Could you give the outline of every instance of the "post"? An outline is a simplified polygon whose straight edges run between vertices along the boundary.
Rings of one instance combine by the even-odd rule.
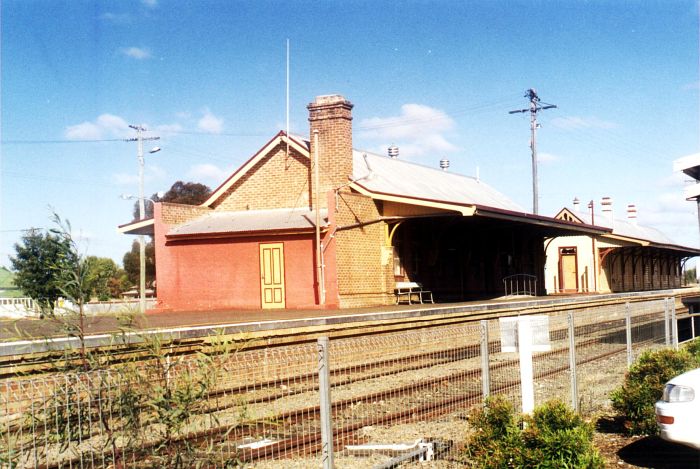
[[[628,369],[633,363],[632,337],[631,326],[631,308],[629,303],[625,303],[625,308],[626,338],[627,360]]]
[[[578,411],[578,392],[577,383],[576,360],[575,330],[575,326],[573,313],[569,312],[568,315],[568,324],[569,346],[569,357],[571,388],[571,406],[574,411]]]
[[[482,392],[484,400],[490,395],[490,378],[489,355],[489,339],[488,320],[480,320],[481,332],[481,346],[480,350],[481,358]]]
[[[538,182],[537,159],[536,139],[537,119],[536,121],[537,103],[531,96],[530,112],[531,120],[531,146],[532,168],[533,199],[533,212],[536,216],[538,213]]]
[[[532,355],[532,332],[529,317],[525,316],[518,318],[517,322],[519,359],[522,402],[522,413],[529,414],[534,410],[534,385]]]
[[[144,139],[142,132],[146,129],[142,126],[136,125],[129,125],[129,127],[135,130],[137,134],[136,138],[127,139],[124,141],[137,141],[137,157],[139,165],[139,194],[138,198],[139,210],[139,220],[143,220],[145,216],[144,174],[144,165],[143,140],[158,140],[160,137],[148,137]],[[146,308],[145,289],[146,278],[145,269],[145,235],[139,235],[139,242],[140,248],[139,253],[140,257],[139,268],[139,296],[140,300],[139,305],[141,314],[145,313]]]
[[[670,334],[671,336],[670,325],[670,313],[669,309],[668,298],[664,299],[664,322],[665,344],[667,347],[671,345],[671,341]]]
[[[333,435],[331,419],[330,373],[329,370],[329,341],[328,337],[320,337],[318,340],[318,365],[319,383],[320,405],[321,430],[322,444],[322,461],[324,469],[331,469],[334,467],[333,456]]]
[[[314,202],[315,216],[315,220],[316,264],[316,274],[318,289],[317,289],[320,306],[325,304],[325,288],[323,275],[322,258],[322,249],[320,235],[320,190],[319,159],[318,130],[314,130],[314,188],[315,198]]]
[[[674,298],[669,298],[671,305],[670,309],[671,311],[671,320],[672,344],[675,350],[679,350],[678,327],[677,318],[676,313],[675,300]]]
[[[139,166],[139,219],[143,220],[145,216],[144,187],[144,162],[143,147],[142,128],[137,126],[137,155]],[[140,314],[144,315],[146,310],[145,287],[145,237],[142,233],[139,237],[139,291],[139,306]]]
[[[696,337],[695,332],[695,318],[693,314],[690,314],[689,317],[690,317],[691,335],[691,340],[695,338]]]

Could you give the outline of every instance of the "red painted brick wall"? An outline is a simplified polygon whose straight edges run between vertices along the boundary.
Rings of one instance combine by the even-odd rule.
[[[183,310],[259,309],[261,305],[259,250],[260,243],[271,242],[284,243],[286,303],[286,308],[315,308],[316,296],[314,287],[315,271],[313,234],[252,238],[237,238],[167,241],[165,235],[171,227],[162,221],[173,216],[167,213],[172,207],[156,204],[154,212],[158,295],[158,310]],[[327,273],[327,307],[337,307],[337,288],[334,281],[334,247],[330,246],[326,252],[330,263]]]

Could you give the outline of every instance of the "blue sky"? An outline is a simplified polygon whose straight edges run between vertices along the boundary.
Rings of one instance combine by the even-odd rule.
[[[623,216],[627,203],[637,204],[640,224],[654,226],[682,245],[699,245],[696,205],[683,199],[684,176],[672,173],[672,160],[700,151],[698,1],[601,1],[295,1],[69,1],[2,0],[1,56],[0,265],[6,265],[24,228],[49,226],[50,206],[70,222],[88,254],[121,259],[133,239],[116,233],[116,226],[131,220],[132,202],[119,199],[119,194],[138,194],[136,145],[122,140],[134,136],[127,124],[143,124],[160,137],[161,153],[146,156],[145,194],[166,190],[177,180],[201,182],[213,188],[285,125],[285,62],[287,38],[291,44],[290,113],[292,132],[308,135],[307,106],[317,95],[339,93],[354,103],[354,147],[383,153],[391,143],[400,146],[401,157],[433,167],[447,157],[453,172],[476,175],[527,209],[532,207],[528,114],[509,115],[507,111],[527,107],[524,91],[535,87],[543,101],[559,106],[540,113],[538,130],[540,214],[553,215],[576,196],[585,202],[612,196],[617,216]]]

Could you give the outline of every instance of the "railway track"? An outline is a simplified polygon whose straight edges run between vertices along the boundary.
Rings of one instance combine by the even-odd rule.
[[[453,371],[401,385],[390,385],[385,388],[333,401],[334,441],[337,446],[362,439],[355,434],[367,426],[421,421],[468,408],[481,401],[480,345],[468,345],[406,354],[399,363],[395,358],[374,360],[363,364],[362,369],[353,363],[332,368],[332,388],[334,393],[343,388],[362,383],[401,381],[397,377],[407,374],[430,375],[430,371],[447,366],[461,366],[460,371]],[[191,445],[243,446],[241,442],[267,433],[275,441],[257,448],[239,448],[236,458],[250,462],[274,457],[279,459],[308,456],[317,452],[321,444],[319,431],[302,431],[300,437],[294,429],[320,428],[319,406],[310,406],[274,412],[285,405],[283,401],[298,396],[316,400],[318,387],[314,382],[314,372],[295,377],[298,385],[279,391],[280,387],[290,383],[288,376],[250,384],[224,387],[209,394],[209,402],[217,402],[199,417],[206,418],[206,414],[224,414],[239,407],[273,410],[259,419],[243,419],[233,424],[227,423],[202,431],[190,432],[178,439]],[[592,363],[626,352],[624,322],[616,319],[592,325],[579,326],[586,329],[589,339],[577,342],[578,364]],[[567,329],[559,328],[551,331],[550,338],[557,347],[535,357],[535,363],[555,362],[555,366],[540,370],[534,377],[539,380],[555,377],[568,371],[568,361],[561,359],[568,354]],[[391,403],[381,414],[358,419],[347,415],[348,410],[361,403],[368,405],[386,401],[420,399],[421,395],[441,393],[446,394],[441,398],[403,408],[391,409]],[[507,359],[491,365],[492,394],[506,393],[518,388],[519,380],[509,377],[509,370],[517,370],[518,359]],[[637,324],[640,335],[652,335],[649,331],[659,327],[658,313]],[[491,341],[488,346],[492,354],[500,354],[500,341]],[[141,450],[148,450],[151,444],[144,444]],[[450,389],[460,389],[459,393],[451,394]],[[49,464],[43,467],[60,467]]]
[[[371,329],[357,346],[359,356],[333,363],[331,370],[333,401],[334,442],[338,445],[361,441],[364,427],[421,421],[469,408],[482,399],[479,332],[478,320],[467,321],[450,319],[443,322],[411,322],[405,329],[394,325],[388,330]],[[273,458],[278,459],[315,454],[321,445],[319,407],[298,404],[318,401],[317,370],[289,365],[283,372],[268,364],[267,357],[287,348],[315,349],[316,333],[287,337],[286,347],[253,342],[239,353],[252,356],[247,362],[237,362],[239,367],[222,367],[222,382],[207,395],[208,406],[195,418],[218,423],[205,429],[196,425],[174,440],[183,444],[200,445],[205,449],[219,446],[235,453],[236,458],[251,462]],[[584,338],[577,342],[578,366],[626,353],[625,316],[616,309],[600,309],[598,315],[576,323],[575,334]],[[535,356],[535,363],[553,363],[542,368],[534,375],[537,380],[551,379],[568,372],[568,329],[565,322],[555,320],[549,333],[554,349]],[[635,343],[655,337],[663,327],[663,305],[657,301],[653,309],[640,309],[634,316]],[[492,394],[513,392],[520,382],[508,374],[517,373],[518,360],[500,358],[490,365]],[[199,340],[169,344],[169,358],[187,361],[190,355],[213,346],[211,342]],[[113,366],[127,362],[145,366],[146,353],[136,347],[120,351],[109,364]],[[356,331],[347,332],[330,342],[342,349],[345,341],[353,342],[359,339]],[[72,464],[70,458],[57,463],[35,464],[31,467],[65,467]],[[500,341],[491,340],[487,346],[492,355],[501,355]],[[27,421],[16,420],[6,427],[14,431],[22,430]],[[262,434],[271,441],[256,447],[245,443],[260,440]],[[147,455],[154,443],[144,443],[138,450]],[[11,394],[14,390],[0,382],[0,388]],[[260,373],[247,375],[257,367]],[[41,378],[39,370],[37,375],[25,379]],[[240,408],[246,408],[246,415],[241,415]],[[173,370],[172,380],[178,378]],[[449,336],[443,330],[452,330]]]

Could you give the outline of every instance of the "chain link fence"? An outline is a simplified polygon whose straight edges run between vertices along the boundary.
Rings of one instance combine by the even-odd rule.
[[[0,466],[16,468],[209,467],[282,467],[389,468],[410,460],[434,460],[433,467],[450,467],[468,433],[467,414],[488,395],[505,395],[519,408],[527,407],[521,397],[531,392],[534,405],[558,398],[587,415],[606,407],[610,391],[621,383],[627,367],[642,351],[679,344],[674,299],[599,307],[553,314],[530,321],[535,344],[531,358],[523,357],[517,318],[458,323],[335,340],[321,339],[316,343],[249,350],[227,350],[210,356],[180,357],[170,355],[165,347],[152,352],[150,358],[101,371],[71,372],[56,376],[7,380],[0,383]],[[530,375],[520,366],[532,359]]]

